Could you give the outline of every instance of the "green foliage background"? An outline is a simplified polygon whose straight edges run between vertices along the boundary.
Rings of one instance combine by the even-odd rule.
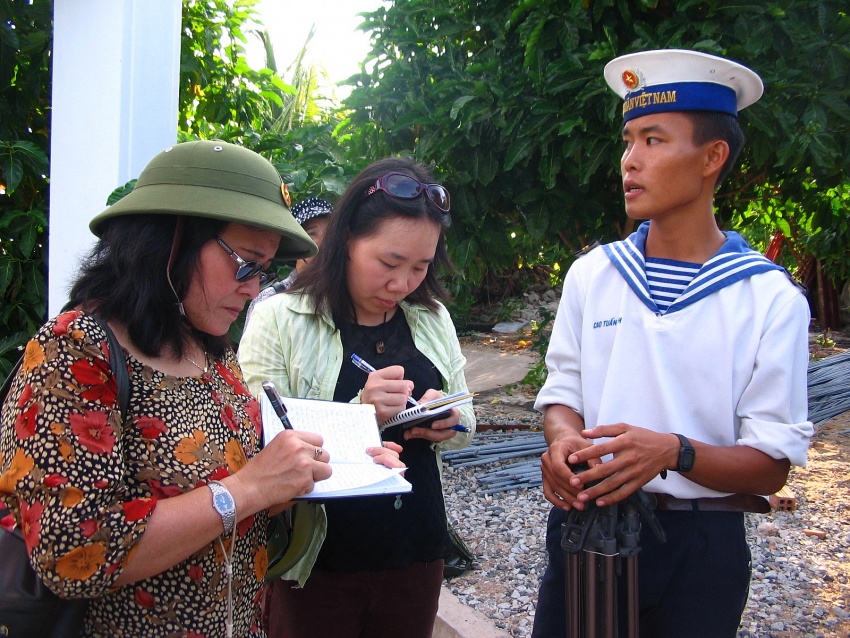
[[[290,66],[280,72],[267,34],[260,24],[254,7],[258,0],[183,0],[184,36],[181,41],[180,106],[178,129],[181,139],[221,139],[248,146],[270,159],[278,168],[297,200],[312,196],[335,200],[362,164],[348,160],[334,130],[339,121],[338,108],[318,93],[317,77],[321,70],[303,65],[304,49]],[[258,70],[251,68],[246,61],[246,46],[250,38],[257,38],[263,43],[266,54],[266,66]]]
[[[373,48],[361,71],[347,81],[354,89],[341,108],[320,95],[321,70],[303,65],[303,55],[281,70],[255,11],[256,0],[183,0],[179,137],[227,139],[258,150],[277,166],[297,200],[316,195],[335,201],[353,175],[369,162],[390,154],[408,154],[430,165],[452,192],[454,208],[449,250],[462,275],[451,280],[459,321],[473,302],[511,294],[537,276],[557,282],[578,249],[596,239],[609,240],[629,234],[634,224],[624,216],[619,173],[619,99],[605,86],[601,69],[614,56],[643,49],[682,47],[729,56],[754,68],[766,82],[766,96],[740,116],[749,139],[740,171],[723,185],[717,199],[720,224],[741,231],[761,250],[777,228],[792,240],[785,264],[794,269],[796,254],[816,255],[824,273],[838,283],[850,279],[850,18],[844,1],[784,0],[730,4],[712,0],[395,0],[364,16],[362,28],[372,35]],[[18,357],[17,349],[43,320],[46,309],[46,239],[52,2],[0,0],[0,373]],[[254,70],[245,60],[248,39],[258,37],[266,49],[266,67]]]
[[[43,1],[31,5],[10,0],[0,0],[0,300],[0,374],[5,375],[19,356],[18,349],[44,320],[47,299],[46,276],[47,177],[48,173],[51,33],[52,5]]]
[[[845,280],[850,272],[847,194],[850,155],[850,22],[844,2],[789,1],[729,3],[714,1],[624,1],[498,0],[476,1],[404,0],[370,14],[364,27],[373,33],[372,70],[353,78],[357,85],[346,105],[352,112],[347,127],[366,139],[361,152],[378,140],[380,154],[405,152],[434,163],[453,192],[454,259],[473,284],[526,263],[555,264],[594,239],[609,240],[626,236],[633,227],[623,212],[619,165],[621,150],[618,127],[621,102],[603,81],[603,66],[616,55],[651,48],[692,48],[741,60],[759,72],[768,88],[763,99],[740,115],[749,139],[741,171],[724,184],[717,200],[720,223],[741,229],[759,244],[777,224],[804,250],[823,258],[830,275]]]

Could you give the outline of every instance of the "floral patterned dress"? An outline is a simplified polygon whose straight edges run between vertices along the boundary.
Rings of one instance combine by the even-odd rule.
[[[220,543],[208,544],[185,561],[156,576],[116,589],[113,584],[128,560],[159,500],[185,493],[237,471],[259,450],[261,431],[259,405],[244,384],[233,351],[213,363],[208,371],[199,377],[179,378],[165,375],[125,354],[130,376],[130,402],[124,423],[116,402],[117,385],[110,371],[107,335],[91,315],[71,310],[46,323],[28,343],[22,367],[3,406],[0,440],[0,497],[22,528],[31,561],[42,579],[61,596],[91,598],[83,636],[224,637],[227,611],[227,586]],[[267,515],[263,512],[239,522],[233,561],[234,636],[262,635],[258,622],[258,599],[268,560],[265,546]]]

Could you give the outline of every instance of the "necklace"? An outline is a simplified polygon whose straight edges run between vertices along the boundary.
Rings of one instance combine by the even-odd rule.
[[[383,321],[381,325],[382,328],[381,333],[381,338],[375,342],[375,349],[378,354],[383,354],[385,351],[385,344],[384,340],[385,334],[385,329],[387,318],[387,313],[385,312],[383,317]]]
[[[186,360],[188,362],[193,365],[205,375],[208,371],[208,357],[206,351],[204,351],[204,356],[205,366],[201,366],[196,362],[192,359],[186,355],[182,355],[182,359]]]

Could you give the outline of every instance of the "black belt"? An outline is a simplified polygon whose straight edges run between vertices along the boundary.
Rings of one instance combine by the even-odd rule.
[[[760,496],[752,494],[732,494],[727,496],[714,498],[680,499],[663,493],[652,493],[656,500],[656,505],[654,509],[658,511],[716,511],[739,512],[751,512],[766,513],[772,511],[768,500]]]

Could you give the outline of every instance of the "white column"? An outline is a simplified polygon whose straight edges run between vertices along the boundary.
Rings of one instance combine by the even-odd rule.
[[[54,0],[54,27],[50,191],[48,218],[48,316],[56,315],[67,300],[68,290],[81,258],[90,250],[96,240],[87,227],[90,219],[106,208],[106,198],[115,188],[134,178],[157,152],[176,141],[180,52],[181,0]]]

